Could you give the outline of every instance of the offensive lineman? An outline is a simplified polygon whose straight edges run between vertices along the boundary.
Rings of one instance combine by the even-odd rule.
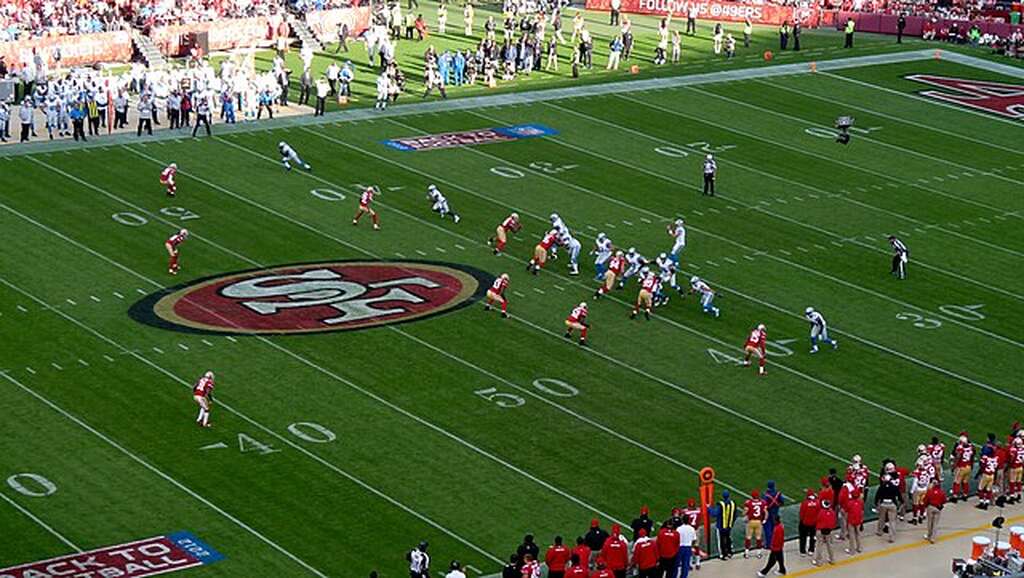
[[[629,279],[639,273],[642,268],[647,265],[647,260],[641,255],[637,251],[634,247],[628,249],[625,257],[626,261],[626,269],[619,283],[619,289],[623,288]]]
[[[692,276],[690,280],[690,293],[700,293],[700,303],[704,313],[713,315],[717,319],[720,315],[720,309],[712,304],[715,296],[715,291],[703,280],[696,276]]]
[[[665,253],[661,253],[655,261],[659,268],[660,282],[661,290],[656,301],[656,305],[662,305],[668,303],[668,296],[664,294],[664,287],[670,287],[682,294],[682,291],[677,282],[677,266],[678,262]]]
[[[571,233],[569,229],[566,227],[559,231],[559,245],[566,247],[569,254],[569,275],[575,276],[579,274],[579,269],[578,260],[581,249],[581,244]]]
[[[811,346],[810,353],[813,354],[819,352],[818,341],[820,340],[831,345],[834,349],[838,348],[838,344],[837,340],[830,339],[828,335],[827,322],[820,312],[816,311],[813,307],[807,307],[805,311],[805,318],[810,322],[810,336]]]
[[[578,330],[580,333],[579,344],[585,346],[587,345],[586,339],[589,328],[589,323],[587,322],[588,308],[586,302],[582,302],[573,309],[565,321],[566,331],[565,338],[570,339],[574,330]]]
[[[453,221],[457,224],[461,219],[458,213],[450,209],[448,202],[446,198],[434,184],[428,185],[427,197],[432,203],[432,211],[439,213],[440,216],[443,220],[448,214],[452,215]]]
[[[379,230],[380,228],[378,215],[371,206],[375,195],[381,195],[380,189],[375,186],[368,186],[360,196],[359,207],[352,221],[353,226],[358,225],[358,222],[364,214],[369,213],[372,220],[374,230]]]
[[[553,230],[557,232],[560,239],[562,237],[563,233],[568,234],[568,227],[558,213],[552,213],[549,218]],[[551,249],[551,259],[553,260],[557,259],[557,245]]]
[[[607,264],[613,253],[613,246],[611,240],[602,232],[597,235],[595,242],[595,247],[590,254],[595,256],[595,268],[596,270],[595,281],[600,281],[604,280],[605,273],[607,269]]]
[[[214,373],[208,370],[197,382],[193,388],[193,398],[200,408],[196,422],[202,427],[210,427],[209,423],[210,409],[212,401],[212,393],[214,386]]]
[[[493,251],[495,255],[500,255],[504,249],[507,242],[507,237],[508,233],[516,233],[521,230],[522,226],[519,220],[519,215],[513,212],[497,226],[495,236],[488,240],[488,245],[493,246]]]
[[[173,275],[177,274],[179,270],[179,251],[178,246],[186,240],[189,235],[189,231],[183,228],[169,238],[165,242],[165,247],[169,255],[169,259],[168,272]]]
[[[745,367],[750,367],[750,359],[752,355],[758,356],[758,374],[763,377],[766,373],[766,341],[767,339],[766,328],[764,324],[760,324],[752,330],[744,346],[745,357],[742,365]]]
[[[282,158],[282,163],[286,170],[291,171],[292,167],[292,163],[303,168],[308,171],[311,170],[311,166],[302,160],[294,149],[284,141],[280,141],[278,144],[278,148]]]
[[[166,195],[169,197],[174,197],[176,193],[176,189],[175,176],[178,168],[176,163],[172,163],[163,169],[160,175],[160,183],[166,187]]]
[[[490,311],[494,303],[500,304],[501,310],[501,314],[503,318],[508,318],[507,307],[508,305],[507,298],[503,295],[509,284],[509,274],[503,273],[496,279],[486,294],[484,307],[485,311]]]

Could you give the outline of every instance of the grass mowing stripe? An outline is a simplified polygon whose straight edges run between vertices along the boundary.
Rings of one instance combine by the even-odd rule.
[[[77,552],[82,552],[83,550],[44,521],[35,515],[29,510],[7,496],[0,491],[0,497],[25,516],[66,545]],[[24,389],[24,386],[14,379],[5,374],[8,372],[0,372],[6,378]]]
[[[966,171],[971,171],[968,175],[976,173],[1014,184],[1019,185],[1024,185],[1024,181],[1021,181],[1000,175],[988,172],[978,168],[956,162],[949,159],[937,157],[909,148],[872,138],[866,135],[858,135],[858,139],[902,152],[944,165],[954,166]],[[753,109],[765,113],[822,128],[831,129],[832,127],[825,125],[793,115],[746,102],[691,86],[683,88],[711,97]],[[994,208],[989,207],[993,210],[1003,210]]]
[[[292,218],[282,213],[236,193],[196,175],[183,172],[181,173],[187,176],[223,192],[228,195],[241,200],[253,206],[261,209],[291,223],[310,231],[321,235],[338,243],[351,248],[369,256],[377,257],[375,254],[349,242],[343,240],[328,233],[322,231],[317,228],[298,220]],[[272,163],[277,164],[277,161],[269,157],[264,156],[240,145],[233,143],[229,143],[233,146],[251,154],[264,159]],[[138,151],[133,150],[129,147],[126,147],[134,153],[159,165],[166,164],[162,160],[156,159]],[[341,186],[331,181],[306,173],[299,173],[302,174],[309,175],[311,178],[314,177],[319,181],[325,184],[335,187]],[[306,129],[307,131],[319,136],[321,136],[329,140],[333,141],[336,139],[322,135],[316,131]],[[629,440],[632,444],[650,451],[650,449],[634,440]],[[565,281],[576,284],[582,287],[586,287],[583,284],[567,278],[565,278]],[[399,333],[405,335],[414,340],[421,341],[403,331],[399,331]],[[466,237],[467,241],[479,245],[480,243],[474,239]],[[720,341],[717,343],[729,347],[733,346]],[[362,150],[357,147],[343,143],[348,146],[357,150]],[[683,465],[686,469],[693,470],[692,466]],[[626,437],[615,432],[616,437]],[[540,327],[534,324],[529,324],[536,329]],[[410,216],[410,217],[420,221],[423,221],[417,217]],[[472,366],[481,371],[485,371],[477,366]],[[454,234],[446,229],[441,229],[453,235]],[[438,182],[446,182],[442,179],[438,179]],[[381,160],[387,160],[382,157],[377,157]],[[605,430],[601,428],[605,431],[611,432],[612,430],[609,429]],[[681,462],[672,462],[674,463],[681,464]],[[835,454],[824,454],[832,456]],[[659,457],[663,456],[658,452]],[[436,349],[432,345],[431,349]],[[519,320],[516,316],[514,319]],[[698,333],[696,335],[704,335]],[[595,421],[592,425],[596,425]],[[534,394],[530,392],[532,396]]]
[[[403,510],[466,546],[500,564],[502,560],[419,512],[393,498],[330,462],[298,445],[226,404],[221,402],[222,407],[249,423],[297,450],[395,506]],[[60,311],[40,301],[40,304],[65,318],[133,357],[150,366],[187,387],[191,387],[191,383],[177,376],[93,329],[81,323]],[[41,227],[89,253],[154,286],[162,289],[163,285],[115,261],[51,228],[36,222]],[[266,338],[258,337],[258,340],[308,365],[319,367],[308,360]],[[78,179],[72,175],[72,179],[91,188],[95,187]],[[158,220],[162,219],[140,208],[139,210]],[[208,243],[220,248],[214,241],[203,239]],[[243,257],[243,259],[258,266],[256,262]],[[10,285],[1,278],[0,282]],[[115,199],[115,195],[107,195]]]
[[[968,324],[944,314],[931,311],[905,301],[891,297],[870,289],[787,259],[770,254],[764,254],[769,258],[815,275],[820,276],[847,287],[873,295],[878,298],[931,315],[937,315],[949,322],[967,329],[1020,348],[1024,348],[1024,344],[1000,334],[994,333]],[[590,196],[598,197],[628,209],[646,214],[657,218],[663,222],[671,220],[668,216],[661,215],[653,211],[639,207],[626,202],[541,172],[526,168],[531,172],[547,179],[553,180],[580,191]],[[727,237],[706,230],[690,227],[695,230],[711,237],[736,246],[746,251],[754,251],[754,249]],[[842,245],[834,242],[838,247]]]
[[[657,382],[670,387],[722,410],[755,424],[785,438],[798,443],[825,455],[832,457],[837,456],[831,452],[744,414],[727,407],[671,382],[662,379],[623,363],[616,358],[588,349],[589,352]],[[846,390],[817,379],[787,367],[779,365],[795,375],[809,379],[834,391],[843,395],[852,396],[856,399],[912,422],[935,431],[942,431],[916,419],[851,393]],[[354,145],[333,138],[318,131],[306,130],[325,139],[356,150],[361,150],[366,154],[401,167],[410,172],[415,172],[483,198],[487,197],[439,177],[400,164]],[[670,319],[658,315],[657,319],[702,338],[708,339],[718,344],[733,350],[737,349],[733,345],[696,331]],[[544,328],[525,320],[520,320],[539,331],[552,335],[556,335]],[[472,148],[465,149],[503,162],[505,160]],[[413,131],[422,132],[413,127],[389,118],[388,121]],[[584,287],[580,282],[565,277],[567,282]],[[515,165],[522,169],[529,170],[538,174],[545,174],[519,165]],[[628,306],[628,304],[613,297],[612,299]]]
[[[921,225],[926,225],[944,233],[1000,251],[1019,257],[1024,257],[1024,253],[968,235],[939,226],[925,223],[913,217],[857,200],[842,194],[840,200]],[[837,164],[862,172],[872,174],[896,182],[895,178],[887,174],[876,171],[790,145],[778,140],[771,140],[747,131],[723,124],[715,124],[715,126],[745,137],[764,142],[773,146],[793,151],[801,155],[820,159],[826,162]],[[619,98],[670,114],[705,124],[709,123],[697,117],[624,95],[618,95]],[[818,187],[768,173],[773,178],[827,195],[829,193]],[[948,270],[916,260],[918,265],[949,274]],[[929,193],[933,190],[914,182],[906,184]],[[737,162],[728,161],[737,166],[751,170],[757,170]],[[1024,299],[1021,295],[1009,294],[1019,299]],[[950,197],[961,200],[959,196]],[[882,251],[872,246],[873,250]],[[675,146],[684,146],[671,143]]]
[[[854,238],[841,235],[798,219],[791,218],[757,205],[746,205],[767,215],[853,244],[877,253],[890,254],[881,248],[866,244]],[[915,263],[922,267],[976,286],[1019,300],[1024,301],[1024,296],[976,279],[953,272],[948,269],[915,259]],[[700,149],[658,138],[636,130],[577,111],[570,110],[551,103],[544,103],[548,106],[623,130],[655,141],[700,153]],[[823,195],[830,195],[828,192],[815,186],[802,183],[734,161],[719,160],[724,164],[728,163],[752,172],[790,184],[813,190]],[[594,152],[577,148],[583,152],[632,169],[639,170],[657,178],[697,190],[701,188],[691,183],[682,181],[633,165],[626,165],[622,162]],[[666,113],[706,123],[698,118],[632,98],[620,95],[619,97]],[[952,231],[947,232],[1020,256],[1024,254]],[[838,194],[834,197],[855,204],[860,204],[887,213],[896,214],[884,209],[874,207]],[[739,130],[717,124],[713,126],[741,134],[746,134]],[[802,150],[772,142],[771,144],[795,150],[803,154]],[[550,138],[550,142],[565,143],[556,138]],[[942,230],[936,225],[925,225],[930,228]],[[745,135],[758,140],[766,140],[753,135]],[[717,194],[721,199],[732,199],[724,195]],[[775,199],[780,203],[787,204],[784,199]],[[905,219],[912,219],[902,215],[896,215]]]
[[[826,71],[819,73],[823,76],[884,92],[901,96],[929,104],[938,106],[961,113],[967,113],[990,120],[1002,122],[1020,128],[1020,123],[1016,121],[995,116],[968,108],[960,107],[947,103],[938,100],[928,99],[912,93],[907,93],[855,79],[832,73]],[[1014,152],[1022,152],[1011,149],[1005,149]]]
[[[754,82],[832,104],[838,104],[876,116],[941,134],[1014,154],[1024,155],[1024,151],[966,135],[912,120],[832,98],[827,99],[818,95],[788,87],[775,82],[770,82],[758,79],[753,79]],[[861,84],[868,88],[881,91],[890,92],[900,95],[938,104],[942,101],[934,101],[909,93],[905,93],[884,87],[878,86],[830,73],[822,73],[826,77]],[[947,105],[954,109],[968,111],[988,117],[991,115]],[[1018,125],[1014,121],[1006,121]]]
[[[1018,397],[1003,391],[1003,390],[976,380],[971,379],[964,376],[959,376],[952,372],[938,367],[928,363],[920,360],[916,360],[911,356],[890,350],[889,348],[877,344],[873,344],[877,347],[876,348],[882,351],[890,352],[900,357],[909,361],[915,361],[919,365],[926,368],[936,370],[948,376],[964,380],[966,382],[980,387],[1003,396],[1008,397],[1017,401],[1024,403],[1024,399]],[[507,162],[507,161],[486,153],[479,153],[489,157],[494,158],[503,162]],[[534,217],[539,219],[543,219],[541,217],[534,215],[530,215],[530,213],[523,211],[523,213]],[[407,125],[402,125],[406,128],[412,130],[416,130],[415,127],[411,127]],[[546,103],[549,107],[550,106],[557,108],[562,108],[557,105]],[[667,220],[669,218],[657,215],[652,215],[658,217],[663,220]],[[543,176],[549,176],[549,178],[554,178],[547,175],[541,173],[537,171],[532,171]],[[866,343],[870,343],[866,339],[862,339],[858,338],[858,340],[861,340]],[[631,130],[625,127],[619,127],[619,125],[613,125],[626,130]],[[636,210],[643,210],[634,207],[630,207]],[[346,142],[346,146],[353,147],[355,145],[348,145]],[[464,187],[458,187],[464,190],[468,190]],[[747,250],[753,250],[749,247],[745,247]],[[527,168],[520,165],[520,168],[526,169]],[[392,119],[391,122],[398,123]],[[483,118],[491,118],[485,116]],[[478,116],[484,116],[479,114],[478,114]],[[630,167],[635,169],[637,167]],[[699,231],[701,229],[694,229]],[[582,114],[581,112],[576,114]],[[571,185],[575,187],[577,185]],[[716,235],[710,235],[714,237]],[[734,241],[731,242],[735,243]]]
[[[191,489],[125,448],[115,441],[69,412],[7,374],[2,374],[4,378],[66,418],[105,442],[126,456],[224,517],[300,566],[309,573],[322,578],[327,578],[327,576],[231,514],[222,509]],[[8,281],[0,276],[0,282],[49,310],[80,326],[78,321],[61,311],[52,307],[40,299]],[[107,341],[114,345],[120,348],[120,346],[111,341]],[[132,354],[143,360],[141,356]]]

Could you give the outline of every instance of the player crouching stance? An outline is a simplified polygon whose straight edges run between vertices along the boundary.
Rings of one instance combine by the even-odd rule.
[[[298,155],[296,151],[285,142],[281,141],[278,145],[279,151],[282,157],[282,163],[286,170],[291,171],[293,162],[297,166],[301,167],[308,171],[311,170],[311,166],[303,161]]]
[[[203,427],[210,427],[209,422],[210,411],[212,400],[211,396],[214,386],[214,373],[208,370],[199,380],[193,388],[193,397],[200,408],[196,422]]]
[[[811,325],[810,332],[811,350],[809,352],[813,354],[819,352],[818,341],[820,340],[831,345],[835,350],[838,346],[838,341],[829,338],[827,327],[827,322],[821,313],[816,311],[813,307],[807,307],[805,311],[805,316]]]
[[[186,240],[189,235],[189,231],[183,228],[178,232],[170,237],[165,242],[165,247],[169,255],[169,261],[168,272],[173,275],[177,274],[179,270],[179,253],[178,246]]]
[[[450,209],[448,202],[446,198],[434,184],[428,186],[427,198],[432,202],[432,211],[437,212],[443,220],[449,214],[451,213],[454,223],[458,224],[461,218],[458,214]]]
[[[750,359],[752,355],[758,356],[758,373],[762,376],[766,374],[766,341],[767,339],[766,328],[764,324],[760,324],[752,330],[744,348],[745,356],[743,364],[744,368],[750,366]]]
[[[521,225],[518,214],[513,212],[500,224],[496,228],[495,236],[488,240],[488,245],[494,247],[493,251],[495,255],[500,255],[504,250],[507,240],[508,233],[516,233],[521,230]]]
[[[536,276],[546,263],[548,258],[548,252],[557,241],[558,237],[558,230],[552,229],[545,235],[539,243],[535,246],[533,258],[528,262],[526,270]]]
[[[641,272],[641,287],[639,291],[636,303],[630,315],[630,319],[635,319],[642,308],[645,317],[649,322],[653,301],[653,295],[658,292],[659,281],[658,276],[645,267]]]
[[[703,312],[707,314],[711,314],[717,318],[720,316],[720,309],[712,304],[715,296],[715,291],[703,280],[696,276],[692,276],[690,280],[690,293],[700,293],[700,302]]]
[[[485,311],[490,311],[494,303],[500,304],[502,317],[506,318],[510,317],[507,311],[508,302],[504,295],[509,283],[509,275],[503,272],[494,282],[491,288],[487,291],[485,299]]]
[[[577,329],[580,333],[579,344],[585,346],[590,323],[587,323],[588,307],[586,302],[582,302],[572,310],[569,316],[565,319],[566,332],[564,336],[568,339],[572,338],[573,331]]]
[[[364,214],[369,213],[373,223],[373,230],[380,230],[379,222],[379,218],[376,212],[371,207],[375,196],[382,193],[376,186],[370,186],[365,189],[361,195],[359,203],[359,207],[352,221],[352,225],[357,225],[359,221]]]
[[[178,168],[176,163],[172,163],[164,169],[163,169],[160,175],[160,184],[166,187],[166,195],[169,197],[174,197],[176,193],[176,189],[175,176]]]
[[[615,286],[616,282],[623,272],[625,267],[625,258],[623,252],[619,249],[608,261],[607,267],[604,272],[602,284],[594,294],[596,300],[610,292]]]

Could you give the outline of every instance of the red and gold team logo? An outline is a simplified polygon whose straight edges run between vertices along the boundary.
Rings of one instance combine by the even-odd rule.
[[[271,268],[232,273],[196,281],[149,296],[132,306],[131,317],[148,324],[176,330],[237,334],[288,334],[351,330],[417,320],[463,307],[480,298],[493,280],[487,273],[459,265],[423,262],[344,261],[286,265]]]

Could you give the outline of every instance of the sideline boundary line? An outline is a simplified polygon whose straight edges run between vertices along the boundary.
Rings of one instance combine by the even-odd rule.
[[[18,511],[30,519],[38,525],[63,543],[77,552],[83,552],[82,548],[78,546],[53,528],[34,514],[29,510],[1,492],[0,497]],[[20,387],[25,388],[17,380],[6,374],[1,374],[6,378]]]

